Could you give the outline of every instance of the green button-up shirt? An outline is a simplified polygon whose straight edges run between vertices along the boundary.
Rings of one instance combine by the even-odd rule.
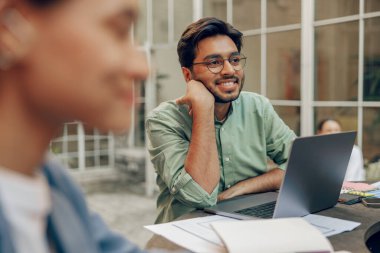
[[[195,209],[215,205],[217,201],[218,194],[240,181],[263,174],[268,171],[267,164],[268,157],[274,161],[281,169],[285,169],[290,147],[295,135],[276,113],[267,98],[257,94],[248,92],[241,92],[240,97],[233,102],[228,116],[224,122],[215,121],[215,129],[220,169],[220,180],[213,192],[209,194],[193,180],[191,176],[185,171],[184,164],[190,143],[192,131],[192,119],[189,115],[187,107],[183,105],[177,105],[174,101],[164,102],[150,113],[146,118],[147,143],[153,165],[157,174],[157,182],[160,191],[157,202],[158,212],[156,223],[167,222]]]

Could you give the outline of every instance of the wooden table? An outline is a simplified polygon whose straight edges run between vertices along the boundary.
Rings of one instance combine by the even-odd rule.
[[[367,248],[365,242],[367,238],[365,238],[367,230],[368,230],[372,227],[371,234],[375,233],[377,231],[380,235],[380,209],[366,207],[360,203],[352,205],[337,204],[334,208],[332,208],[320,212],[316,214],[332,217],[349,220],[362,223],[361,225],[350,232],[345,232],[328,238],[332,245],[335,251],[344,250],[350,251],[353,253],[371,252]],[[184,250],[181,247],[158,235],[154,235],[148,242],[146,246],[147,249],[155,248],[169,250],[169,251]],[[200,211],[197,211],[181,216],[178,220],[200,217],[210,215]]]

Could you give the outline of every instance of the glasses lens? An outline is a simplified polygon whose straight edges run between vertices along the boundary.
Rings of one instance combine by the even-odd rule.
[[[234,55],[236,56],[232,56],[229,60],[230,64],[234,67],[235,70],[240,70],[245,66],[246,58],[244,55]]]
[[[224,66],[224,61],[226,61],[222,58],[215,58],[217,59],[212,59],[209,61],[208,61],[206,65],[210,72],[217,74],[217,73],[221,72]],[[240,70],[244,68],[246,61],[246,57],[242,54],[238,55],[235,55],[231,56],[228,60],[235,70]]]
[[[219,73],[223,68],[224,61],[223,58],[217,58],[215,59],[210,59],[212,60],[208,61],[207,66],[209,70],[213,73]]]

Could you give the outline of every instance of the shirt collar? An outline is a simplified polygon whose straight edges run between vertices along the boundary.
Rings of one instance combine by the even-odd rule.
[[[221,121],[217,120],[217,119],[214,115],[215,124],[222,124],[228,120],[228,119],[232,114],[235,109],[234,108],[239,106],[240,102],[240,97],[241,97],[239,93],[239,97],[233,101],[232,100],[231,105],[229,109],[229,110],[225,119]]]

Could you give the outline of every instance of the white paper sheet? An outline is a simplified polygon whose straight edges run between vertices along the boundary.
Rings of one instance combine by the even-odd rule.
[[[333,248],[325,236],[317,229],[302,218],[281,218],[279,219],[251,220],[230,222],[218,222],[212,223],[212,226],[223,241],[230,253],[248,253],[252,252],[269,253],[309,252],[333,252]]]
[[[234,219],[216,215],[212,215],[214,216],[209,216],[191,219],[172,222],[168,223],[154,225],[144,226],[149,230],[164,237],[169,240],[182,247],[194,252],[205,253],[209,253],[213,252],[218,253],[227,253],[226,249],[221,241],[209,224],[216,221],[229,221]]]
[[[221,216],[217,215],[212,215],[214,216],[209,216],[202,218],[191,219],[174,222],[173,221],[173,225],[184,230],[209,242],[213,243],[222,247],[224,247],[224,245],[219,236],[216,234],[211,226],[211,223],[221,221],[238,221],[235,219]]]
[[[211,227],[211,223],[218,222],[237,221],[234,219],[217,215],[209,216],[184,220],[161,224],[156,225],[144,226],[149,230],[166,238],[167,239],[180,246],[195,252],[206,252],[225,253],[226,249],[219,237]],[[323,216],[310,214],[312,215],[305,216],[304,219],[316,227],[326,236],[330,236],[341,233],[345,231],[350,231],[360,225],[360,223],[344,220]]]
[[[341,232],[351,231],[360,225],[361,223],[345,220],[330,217],[312,214],[302,217],[311,224],[315,226],[317,228],[327,237],[338,234],[343,233]]]

